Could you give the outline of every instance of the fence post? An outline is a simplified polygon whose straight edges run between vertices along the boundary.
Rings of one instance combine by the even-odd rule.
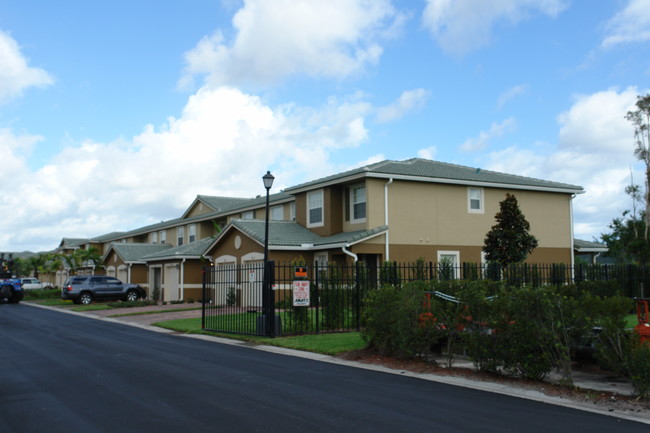
[[[207,281],[206,274],[206,269],[207,268],[203,267],[202,278],[202,306],[201,327],[203,329],[205,329],[206,299],[207,290],[206,285]]]
[[[316,309],[315,313],[316,327],[316,333],[320,332],[319,326],[320,324],[320,295],[319,291],[320,279],[319,264],[317,261],[314,266],[314,270],[315,276],[314,274],[315,285],[314,289],[315,297],[315,305]]]
[[[356,297],[356,301],[355,299],[356,305],[355,311],[356,321],[356,330],[359,331],[360,329],[360,321],[361,307],[360,284],[360,275],[359,269],[360,263],[356,261],[355,266],[355,275]]]

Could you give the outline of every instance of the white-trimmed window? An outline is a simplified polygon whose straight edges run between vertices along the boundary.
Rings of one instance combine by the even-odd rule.
[[[468,191],[468,213],[484,213],[484,192],[483,188],[477,188],[469,187],[467,191]]]
[[[150,243],[155,244],[159,243],[158,242],[158,233],[156,232],[154,232],[150,234]]]
[[[295,221],[296,217],[296,215],[295,202],[291,202],[290,205],[290,211],[289,209],[290,215],[290,221]]]
[[[324,276],[327,275],[328,267],[328,255],[325,251],[325,253],[315,253],[314,256],[314,266],[318,265],[318,269],[319,273],[320,276]]]
[[[284,220],[284,210],[282,205],[278,205],[278,206],[271,207],[270,212],[270,220],[276,221],[280,221]]]
[[[438,266],[439,278],[444,279],[459,279],[460,275],[460,251],[437,251]]]
[[[180,226],[182,227],[177,227],[177,246],[179,246],[183,245],[184,241],[184,227]]]
[[[167,231],[163,230],[159,232],[160,234],[160,244],[166,244],[166,232]]]
[[[358,185],[350,188],[350,198],[351,222],[354,223],[364,222],[366,219],[366,189],[364,185]]]
[[[241,214],[241,218],[244,220],[250,220],[254,219],[254,211],[246,211]]]
[[[312,191],[307,194],[307,227],[317,227],[325,225],[324,224],[323,191],[322,189],[317,191]]]
[[[188,242],[191,243],[195,242],[196,238],[196,226],[195,224],[192,224],[188,225]]]

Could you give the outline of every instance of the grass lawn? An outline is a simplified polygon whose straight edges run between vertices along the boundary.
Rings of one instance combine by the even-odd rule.
[[[192,333],[213,335],[223,337],[264,344],[331,355],[335,355],[344,352],[362,349],[366,347],[365,343],[362,339],[359,332],[311,334],[305,335],[284,337],[270,338],[247,335],[223,334],[203,331],[201,328],[201,318],[191,318],[154,323],[153,325],[185,333]]]

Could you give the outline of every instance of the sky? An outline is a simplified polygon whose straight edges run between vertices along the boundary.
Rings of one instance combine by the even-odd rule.
[[[650,92],[650,0],[202,0],[172,1],[0,0],[0,251],[50,251],[65,237],[93,237],[116,231],[126,231],[180,216],[199,194],[244,197],[265,194],[261,177],[269,169],[276,179],[271,192],[380,160],[428,159],[582,186],[586,191],[573,200],[575,238],[596,241],[632,202],[623,190],[632,183],[644,186],[643,165],[634,158],[634,126],[624,118],[639,97]]]

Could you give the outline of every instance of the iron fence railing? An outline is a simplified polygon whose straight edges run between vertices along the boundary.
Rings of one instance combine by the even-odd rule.
[[[586,284],[605,281],[618,292],[628,297],[645,297],[650,280],[650,267],[634,265],[596,265],[578,264],[574,267],[562,264],[520,264],[504,267],[494,264],[463,263],[459,267],[447,262],[419,262],[411,264],[390,262],[374,267],[358,263],[353,266],[330,265],[309,267],[270,263],[272,296],[265,300],[263,284],[263,262],[238,265],[215,265],[204,269],[202,327],[206,330],[229,333],[267,335],[274,329],[273,335],[286,335],[360,330],[364,301],[369,290],[388,284],[398,287],[413,281],[494,280],[517,286],[526,285],[537,287],[544,285]]]

